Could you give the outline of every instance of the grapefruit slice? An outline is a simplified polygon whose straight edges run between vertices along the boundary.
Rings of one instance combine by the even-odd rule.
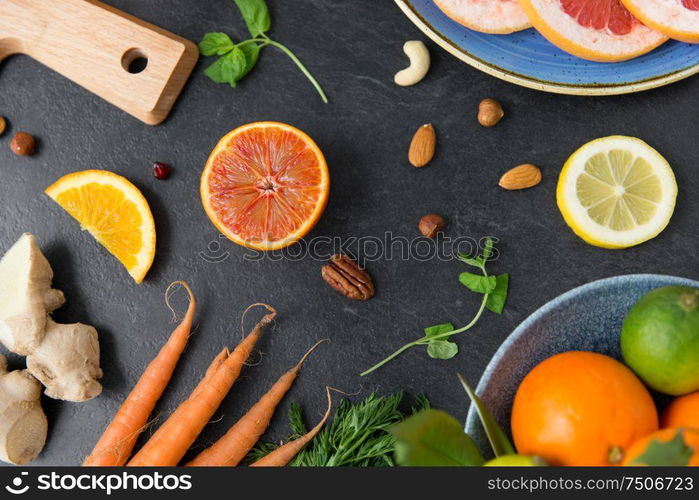
[[[506,34],[525,29],[531,27],[531,23],[516,0],[435,0],[435,4],[449,17],[455,21],[473,30],[485,33],[500,34]]]
[[[628,10],[646,25],[674,39],[690,43],[699,43],[699,0],[622,0]]]
[[[644,25],[631,14],[619,0],[519,0],[520,4],[537,30],[552,43],[569,54],[588,60],[603,62],[614,62],[626,60],[645,54],[666,41],[667,37],[661,33]]]
[[[239,127],[222,138],[209,157],[201,178],[201,196],[205,211],[218,230],[235,243],[258,250],[271,250],[283,248],[299,240],[312,229],[325,209],[329,191],[329,172],[322,152],[308,135],[289,125],[273,122],[258,122]]]

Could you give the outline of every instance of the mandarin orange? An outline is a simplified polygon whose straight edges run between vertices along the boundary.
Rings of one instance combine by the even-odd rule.
[[[642,438],[635,443],[629,448],[622,465],[684,466],[699,466],[699,429],[673,428],[671,429],[663,429]],[[683,442],[674,444],[670,443],[677,438],[679,433]],[[650,448],[654,443],[655,449]],[[660,450],[658,445],[662,446]]]
[[[540,456],[553,466],[601,466],[620,464],[624,456],[625,450],[640,438],[658,429],[658,418],[654,402],[641,381],[623,364],[607,356],[591,352],[571,351],[555,355],[538,364],[524,379],[518,389],[514,402],[511,425],[515,445],[519,454]]]

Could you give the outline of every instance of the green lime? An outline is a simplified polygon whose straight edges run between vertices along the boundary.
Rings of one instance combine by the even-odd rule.
[[[484,464],[486,466],[496,466],[500,467],[507,466],[546,466],[547,464],[542,458],[538,457],[527,456],[512,454],[510,455],[503,455],[489,461]]]
[[[624,361],[653,389],[671,395],[682,395],[699,390],[699,289],[680,286],[670,286],[656,289],[642,297],[632,308],[624,320],[621,336],[621,348]]]

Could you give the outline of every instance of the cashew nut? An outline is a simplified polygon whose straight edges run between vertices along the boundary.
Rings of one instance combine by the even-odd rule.
[[[394,79],[395,83],[401,86],[411,86],[416,84],[422,80],[428,72],[430,65],[430,56],[427,48],[422,41],[409,41],[404,44],[403,50],[410,60],[410,66],[400,71],[396,74]]]

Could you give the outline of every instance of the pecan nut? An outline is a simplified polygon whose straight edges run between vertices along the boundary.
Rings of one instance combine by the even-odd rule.
[[[371,277],[366,270],[362,269],[356,261],[345,255],[338,254],[331,257],[329,263],[323,267],[321,273],[324,280],[333,288],[349,298],[355,300],[367,300],[374,296],[375,291],[373,282]]]

